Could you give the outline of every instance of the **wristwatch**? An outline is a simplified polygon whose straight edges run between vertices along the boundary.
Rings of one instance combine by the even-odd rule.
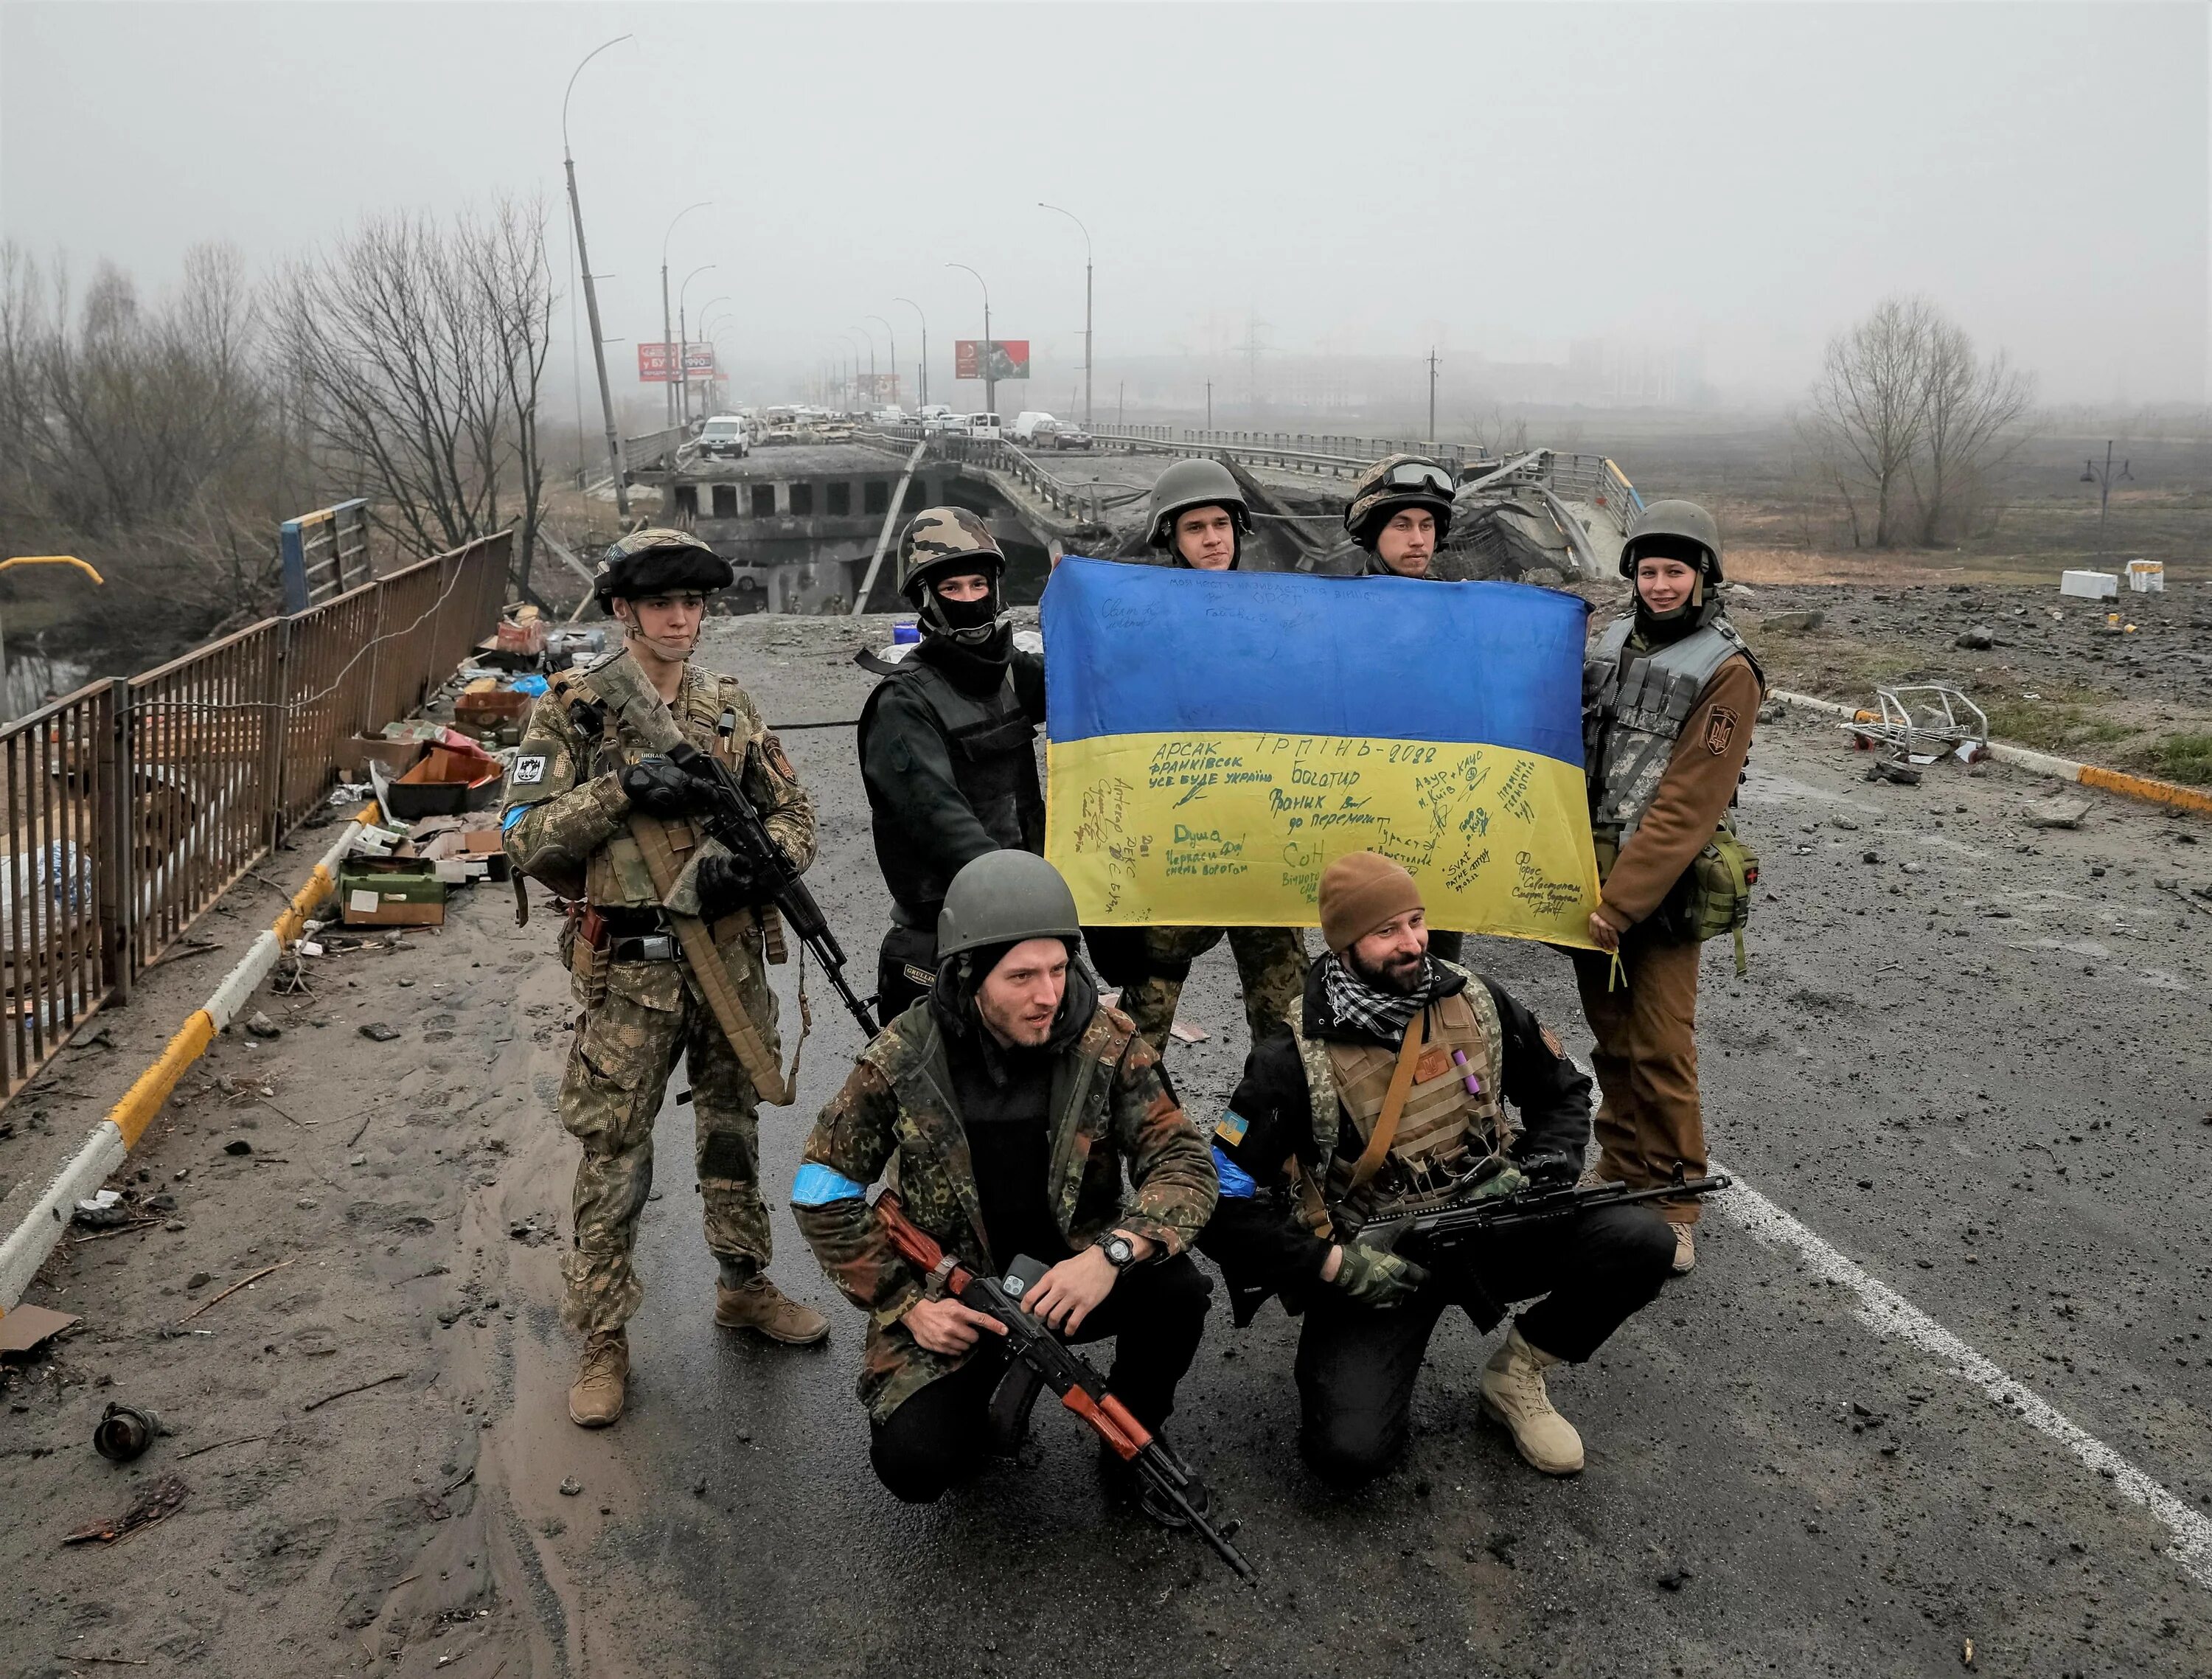
[[[1118,1231],[1109,1232],[1098,1244],[1099,1250],[1110,1265],[1118,1272],[1125,1270],[1134,1262],[1136,1256],[1133,1244],[1130,1238]]]

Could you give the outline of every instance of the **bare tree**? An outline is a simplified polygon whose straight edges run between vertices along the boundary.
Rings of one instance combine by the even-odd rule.
[[[519,562],[526,578],[544,487],[535,409],[550,338],[552,288],[544,258],[543,208],[502,200],[487,216],[465,216],[443,227],[419,215],[372,218],[329,251],[295,265],[278,284],[274,307],[286,370],[304,406],[307,423],[334,471],[371,499],[373,518],[418,555],[442,551],[502,526],[510,489],[522,526]]]
[[[1963,328],[1938,318],[1930,325],[1926,361],[1923,442],[1910,466],[1919,505],[1921,543],[1932,547],[1952,527],[1967,528],[1973,523],[1972,501],[1995,471],[2025,442],[2035,389],[2033,376],[2014,368],[2002,350],[1984,362]]]
[[[1927,426],[1928,378],[1936,315],[1924,297],[1893,297],[1882,301],[1867,318],[1830,341],[1812,395],[1811,429],[1850,517],[1855,546],[1862,545],[1864,504],[1871,502],[1872,544],[1880,549],[1896,545],[1901,535],[1901,492],[1908,487],[1911,461],[1923,444]]]

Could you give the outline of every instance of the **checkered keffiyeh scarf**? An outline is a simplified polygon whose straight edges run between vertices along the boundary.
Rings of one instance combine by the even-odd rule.
[[[1413,993],[1402,995],[1377,989],[1359,976],[1342,956],[1333,956],[1324,972],[1324,995],[1332,1012],[1339,1021],[1366,1031],[1378,1038],[1394,1043],[1401,1040],[1411,1020],[1434,998],[1437,975],[1433,958],[1425,958],[1421,982]]]

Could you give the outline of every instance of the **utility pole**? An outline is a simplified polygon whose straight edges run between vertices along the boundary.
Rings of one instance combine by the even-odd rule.
[[[983,376],[986,386],[986,412],[995,415],[995,375],[990,321],[990,307],[987,283],[978,271],[964,264],[949,263],[945,265],[962,269],[976,277],[982,289],[984,314],[984,335],[981,348]]]
[[[2100,488],[2099,552],[2100,557],[2110,557],[2106,537],[2111,487],[2115,481],[2132,481],[2128,459],[2123,459],[2116,478],[2112,466],[2113,441],[2108,440],[2106,458],[2100,471],[2093,459],[2085,461],[2085,469],[2080,482],[2098,484]]]
[[[918,304],[902,296],[894,299],[915,308],[921,322],[921,350],[918,368],[918,405],[927,406],[929,401],[927,377],[927,348],[926,315]]]
[[[668,277],[668,244],[677,222],[693,210],[708,206],[713,201],[702,201],[680,210],[672,220],[665,234],[660,274],[664,318],[664,353],[673,350],[677,366],[669,369],[670,381],[665,392],[665,416],[669,424],[675,425],[677,419],[677,393],[673,381],[681,373],[682,350],[671,340],[674,322],[671,310]]]
[[[1126,380],[1120,382],[1117,386],[1117,414],[1116,423],[1118,428],[1123,425],[1125,415]]]
[[[1093,338],[1092,334],[1092,285],[1093,271],[1091,240],[1085,225],[1070,211],[1039,201],[1039,207],[1066,216],[1083,232],[1086,246],[1084,411],[1084,425],[1088,429],[1092,423]]]
[[[717,266],[710,263],[700,266],[685,277],[678,291],[678,372],[680,379],[678,423],[688,427],[690,418],[689,409],[688,327],[687,287],[699,272],[707,271]]]
[[[1213,425],[1212,404],[1212,381],[1209,379],[1206,383],[1206,429],[1210,434]]]
[[[893,375],[894,396],[896,396],[898,380],[898,363],[896,353],[896,341],[895,332],[887,319],[877,314],[869,314],[866,319],[885,325],[889,347],[889,358]]]
[[[595,286],[586,244],[568,127],[568,99],[577,76],[593,56],[630,37],[626,34],[602,45],[582,60],[572,74],[563,101],[562,119],[565,176],[571,209],[576,255],[586,305],[607,446],[618,515],[625,523],[630,516],[625,470],[613,408]]]
[[[1425,441],[1430,447],[1435,447],[1437,432],[1436,417],[1436,404],[1438,357],[1436,349],[1433,345],[1428,361],[1428,425]]]

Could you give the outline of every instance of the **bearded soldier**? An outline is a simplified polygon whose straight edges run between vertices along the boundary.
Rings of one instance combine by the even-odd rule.
[[[884,676],[862,709],[857,742],[878,860],[893,902],[893,924],[884,942],[878,972],[878,1017],[891,1019],[929,989],[937,964],[934,928],[951,879],[971,860],[996,849],[1043,850],[1044,804],[1036,771],[1034,739],[1046,713],[1042,660],[1013,647],[1012,625],[1003,603],[1005,558],[981,518],[962,508],[925,508],[910,521],[899,541],[900,589],[917,611],[921,639],[905,660],[890,664],[864,650],[856,662]]]
[[[1170,927],[1088,929],[1086,934],[1101,974],[1121,988],[1120,1004],[1155,1051],[1163,1051],[1193,962],[1226,938],[1237,965],[1252,1042],[1255,1043],[1290,1018],[1301,991],[1307,964],[1302,932],[1295,928]],[[1242,488],[1225,467],[1211,459],[1173,463],[1158,478],[1150,502],[1147,543],[1177,569],[1217,572],[1238,569],[1243,538],[1251,529],[1249,506]]]
[[[580,1013],[558,1100],[562,1123],[583,1146],[574,1188],[574,1244],[563,1258],[566,1321],[586,1337],[580,1372],[568,1395],[571,1420],[586,1428],[608,1426],[622,1415],[630,1360],[625,1327],[643,1292],[631,1258],[638,1220],[651,1191],[653,1127],[676,1058],[685,1056],[694,1098],[696,1172],[708,1246],[719,1264],[715,1321],[793,1346],[821,1342],[830,1328],[823,1315],[784,1296],[764,1273],[771,1256],[769,1225],[759,1191],[756,1107],[763,1089],[784,1101],[774,998],[762,964],[783,959],[781,925],[766,888],[742,859],[702,843],[688,818],[706,807],[703,784],[665,757],[647,751],[625,718],[624,703],[663,702],[684,739],[735,770],[775,842],[798,867],[811,865],[817,844],[812,806],[777,740],[738,682],[691,664],[708,592],[729,586],[732,568],[700,539],[675,529],[645,529],[616,542],[598,567],[597,596],[623,629],[624,650],[594,668],[558,678],[535,707],[509,775],[501,822],[508,857],[560,897],[568,913],[559,944]]]

